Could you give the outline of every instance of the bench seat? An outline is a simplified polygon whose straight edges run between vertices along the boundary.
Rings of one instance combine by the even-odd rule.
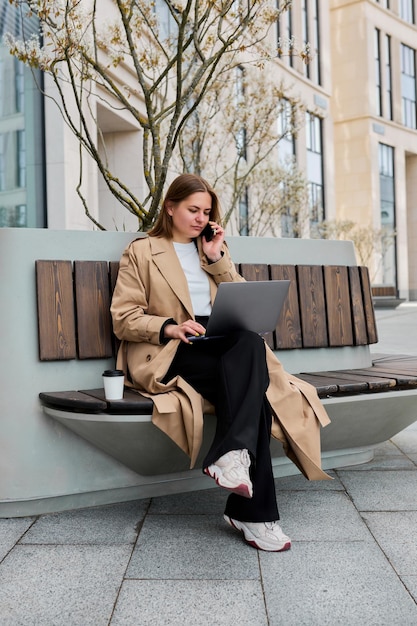
[[[359,394],[417,388],[417,357],[402,355],[381,355],[374,358],[372,367],[361,369],[325,371],[310,373],[300,372],[297,376],[315,387],[320,398],[341,397]],[[89,390],[50,392],[41,392],[39,396],[42,403],[46,406],[76,412],[95,413],[151,415],[153,406],[152,400],[143,396],[139,393],[125,388],[123,400],[105,400],[103,387]]]

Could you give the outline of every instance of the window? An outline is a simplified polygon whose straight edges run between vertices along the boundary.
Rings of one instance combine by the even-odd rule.
[[[309,29],[308,0],[302,0],[302,31],[303,45],[305,46],[309,44]],[[304,73],[309,79],[311,72],[311,67],[309,62],[304,65]]]
[[[412,24],[416,23],[415,22],[414,11],[414,0],[400,0],[399,6],[401,19]]]
[[[14,59],[15,83],[15,103],[16,111],[19,112],[24,113],[24,94],[25,96],[24,88],[25,84],[24,79],[24,65],[16,59]]]
[[[283,165],[295,156],[295,139],[293,129],[293,114],[294,116],[293,108],[289,100],[283,99],[281,102],[281,107],[278,115],[277,124],[277,130],[279,139],[278,144],[278,158],[281,165]]]
[[[391,38],[389,35],[385,35],[385,92],[386,96],[385,100],[386,110],[386,116],[389,120],[393,119],[392,92],[392,78],[391,55]]]
[[[382,235],[383,239],[381,243],[383,278],[383,284],[396,285],[396,258],[395,239],[394,245],[384,245],[384,237],[389,240],[389,236],[393,235],[396,223],[395,208],[395,183],[394,160],[394,148],[385,144],[379,143],[379,167],[380,189],[380,203]],[[392,244],[392,238],[389,242]]]
[[[20,129],[17,133],[17,175],[16,186],[23,189],[26,185],[26,154],[25,131]]]
[[[310,44],[312,53],[312,58],[309,64],[311,68],[311,77],[317,84],[321,85],[320,56],[320,41],[319,18],[319,4],[318,0],[312,0],[311,2],[312,24],[310,40]]]
[[[157,17],[159,33],[160,40],[166,40],[173,34],[175,25],[175,21],[166,2],[162,0],[155,0],[153,7],[154,12]]]
[[[277,131],[280,138],[277,146],[279,166],[289,172],[294,164],[295,155],[294,116],[293,106],[289,100],[283,98],[277,121]],[[280,217],[281,223],[281,237],[294,237],[296,232],[296,226],[294,217],[292,214],[290,206],[286,206],[283,210]],[[283,197],[288,197],[287,188],[287,182],[281,180],[280,187],[280,191]]]
[[[374,29],[374,38],[375,60],[375,70],[376,92],[376,113],[378,116],[382,116],[382,100],[381,77],[381,66],[380,43],[380,33],[379,29]]]
[[[0,0],[0,227],[44,227],[46,222],[44,179],[45,164],[44,151],[43,102],[41,93],[36,84],[42,81],[40,71],[31,71],[9,54],[8,50],[2,42],[4,34],[8,32],[21,39],[24,32],[26,39],[38,32],[38,21],[33,17],[28,17],[26,12],[12,5],[6,0]],[[27,174],[29,164],[31,173],[30,180]]]
[[[325,215],[324,206],[323,167],[322,140],[322,120],[317,116],[307,111],[306,116],[306,136],[307,158],[307,176],[309,191],[310,223],[310,228],[313,229],[319,223],[324,220]]]
[[[408,127],[415,129],[417,128],[416,119],[416,73],[415,50],[401,43],[401,78],[402,98],[403,124]]]
[[[388,119],[392,120],[392,78],[391,55],[391,37],[388,35],[382,35],[379,29],[375,29],[374,32],[375,71],[375,98],[376,102],[375,111],[377,115],[384,116]]]
[[[235,105],[237,110],[244,103],[245,99],[245,90],[244,81],[245,77],[244,70],[240,65],[236,69],[235,96]],[[243,124],[238,130],[235,138],[237,151],[240,158],[247,159],[247,133],[246,129]]]
[[[278,18],[277,25],[277,45],[279,50],[283,50],[278,54],[289,66],[293,67],[292,44],[293,31],[292,24],[292,10],[290,6],[288,9],[282,11]],[[277,0],[277,7],[280,11],[286,3],[282,0]]]
[[[390,7],[390,1],[388,0],[377,0],[375,1],[385,8],[389,9]]]
[[[247,187],[239,200],[239,235],[244,236],[249,235],[249,228],[248,224],[249,212],[249,207],[248,194]]]

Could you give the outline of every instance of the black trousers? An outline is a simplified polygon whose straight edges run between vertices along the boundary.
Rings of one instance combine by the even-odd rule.
[[[269,382],[264,341],[260,336],[249,331],[238,331],[221,338],[201,341],[191,344],[181,343],[174,359],[164,379],[166,381],[176,375],[182,376],[193,388],[214,405],[216,411],[217,423],[214,439],[203,463],[203,468],[207,467],[229,451],[244,448],[248,449],[252,460],[250,471],[253,488],[253,497],[249,499],[232,493],[228,498],[225,513],[234,519],[253,522],[272,521],[279,519],[269,445],[271,432],[271,409],[265,395]]]

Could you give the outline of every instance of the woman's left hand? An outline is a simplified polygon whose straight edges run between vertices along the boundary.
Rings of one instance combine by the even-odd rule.
[[[214,232],[213,238],[208,242],[203,235],[202,238],[202,247],[205,254],[210,262],[214,263],[222,258],[221,251],[225,236],[225,232],[223,228],[218,224],[214,222],[210,221],[209,223]]]

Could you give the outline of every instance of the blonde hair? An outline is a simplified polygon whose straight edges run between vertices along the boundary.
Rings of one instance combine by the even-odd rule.
[[[149,236],[158,236],[172,238],[172,220],[167,211],[167,206],[172,204],[176,205],[191,195],[198,192],[206,192],[210,194],[212,203],[209,220],[219,223],[221,219],[220,203],[217,194],[205,179],[195,174],[190,174],[186,173],[180,175],[170,184],[163,201],[161,210],[153,227],[148,233]]]

